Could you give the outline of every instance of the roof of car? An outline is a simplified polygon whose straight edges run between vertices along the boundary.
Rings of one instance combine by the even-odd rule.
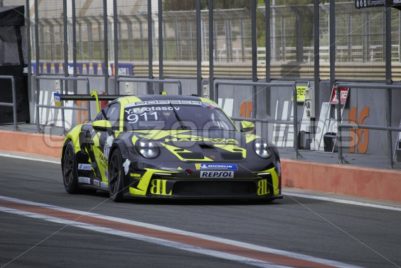
[[[202,99],[200,97],[196,96],[192,96],[174,95],[146,95],[142,96],[139,96],[137,97],[143,101],[158,100],[187,100],[198,101],[202,101]]]

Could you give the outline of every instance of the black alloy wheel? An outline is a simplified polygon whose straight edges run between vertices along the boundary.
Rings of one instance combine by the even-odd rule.
[[[109,185],[110,198],[114,201],[119,202],[123,200],[125,189],[124,190],[125,179],[123,167],[123,161],[120,150],[118,148],[114,150],[113,150],[112,154],[110,158],[109,167],[109,171],[108,175]]]
[[[66,191],[71,194],[78,193],[79,189],[78,183],[77,166],[76,156],[74,150],[73,145],[71,141],[68,141],[65,147],[63,157],[62,163],[62,167],[63,183]]]

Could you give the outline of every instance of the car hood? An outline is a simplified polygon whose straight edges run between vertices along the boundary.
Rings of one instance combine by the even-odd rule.
[[[160,160],[169,161],[173,160],[186,161],[238,161],[248,159],[254,150],[248,150],[252,145],[254,140],[258,138],[255,134],[246,134],[236,131],[230,131],[212,130],[207,131],[179,130],[141,130],[139,131],[134,131],[132,139],[134,145],[140,140],[156,141],[159,145],[161,150]]]
[[[236,131],[231,131],[211,130],[207,131],[197,130],[140,130],[138,131],[133,131],[134,136],[135,136],[139,139],[143,139],[156,141],[170,144],[171,143],[182,146],[189,145],[186,143],[194,143],[215,145],[222,144],[229,144],[243,146],[248,143],[249,143],[258,138],[255,134],[247,134]]]

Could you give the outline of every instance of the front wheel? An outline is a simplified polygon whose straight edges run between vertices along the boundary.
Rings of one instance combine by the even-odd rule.
[[[75,154],[73,145],[71,141],[68,141],[65,146],[62,161],[62,168],[63,182],[65,189],[68,193],[73,194],[78,193],[79,189],[78,183],[77,166],[76,156]]]
[[[125,189],[124,190],[125,184],[124,186],[125,178],[123,167],[123,161],[120,150],[118,148],[114,150],[113,151],[110,158],[108,171],[109,189],[110,197],[113,201],[120,202],[123,200]]]

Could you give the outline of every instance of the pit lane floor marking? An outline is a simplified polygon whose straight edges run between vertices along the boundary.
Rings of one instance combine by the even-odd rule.
[[[330,202],[339,204],[350,205],[360,206],[370,208],[380,209],[385,210],[401,212],[401,207],[387,205],[383,205],[371,203],[350,200],[332,197],[314,195],[298,193],[282,191],[285,196],[296,197],[315,200]]]
[[[25,160],[41,162],[55,164],[59,164],[60,166],[61,162],[60,161],[50,160],[28,156],[18,155],[20,154],[6,153],[0,152],[0,157],[5,157],[14,159]]]
[[[8,213],[65,225],[111,235],[123,237],[195,253],[242,263],[248,265],[260,267],[359,267],[344,263],[276,249],[208,235],[185,231],[157,225],[98,214],[60,207],[47,204],[28,201],[0,195],[0,212]]]

